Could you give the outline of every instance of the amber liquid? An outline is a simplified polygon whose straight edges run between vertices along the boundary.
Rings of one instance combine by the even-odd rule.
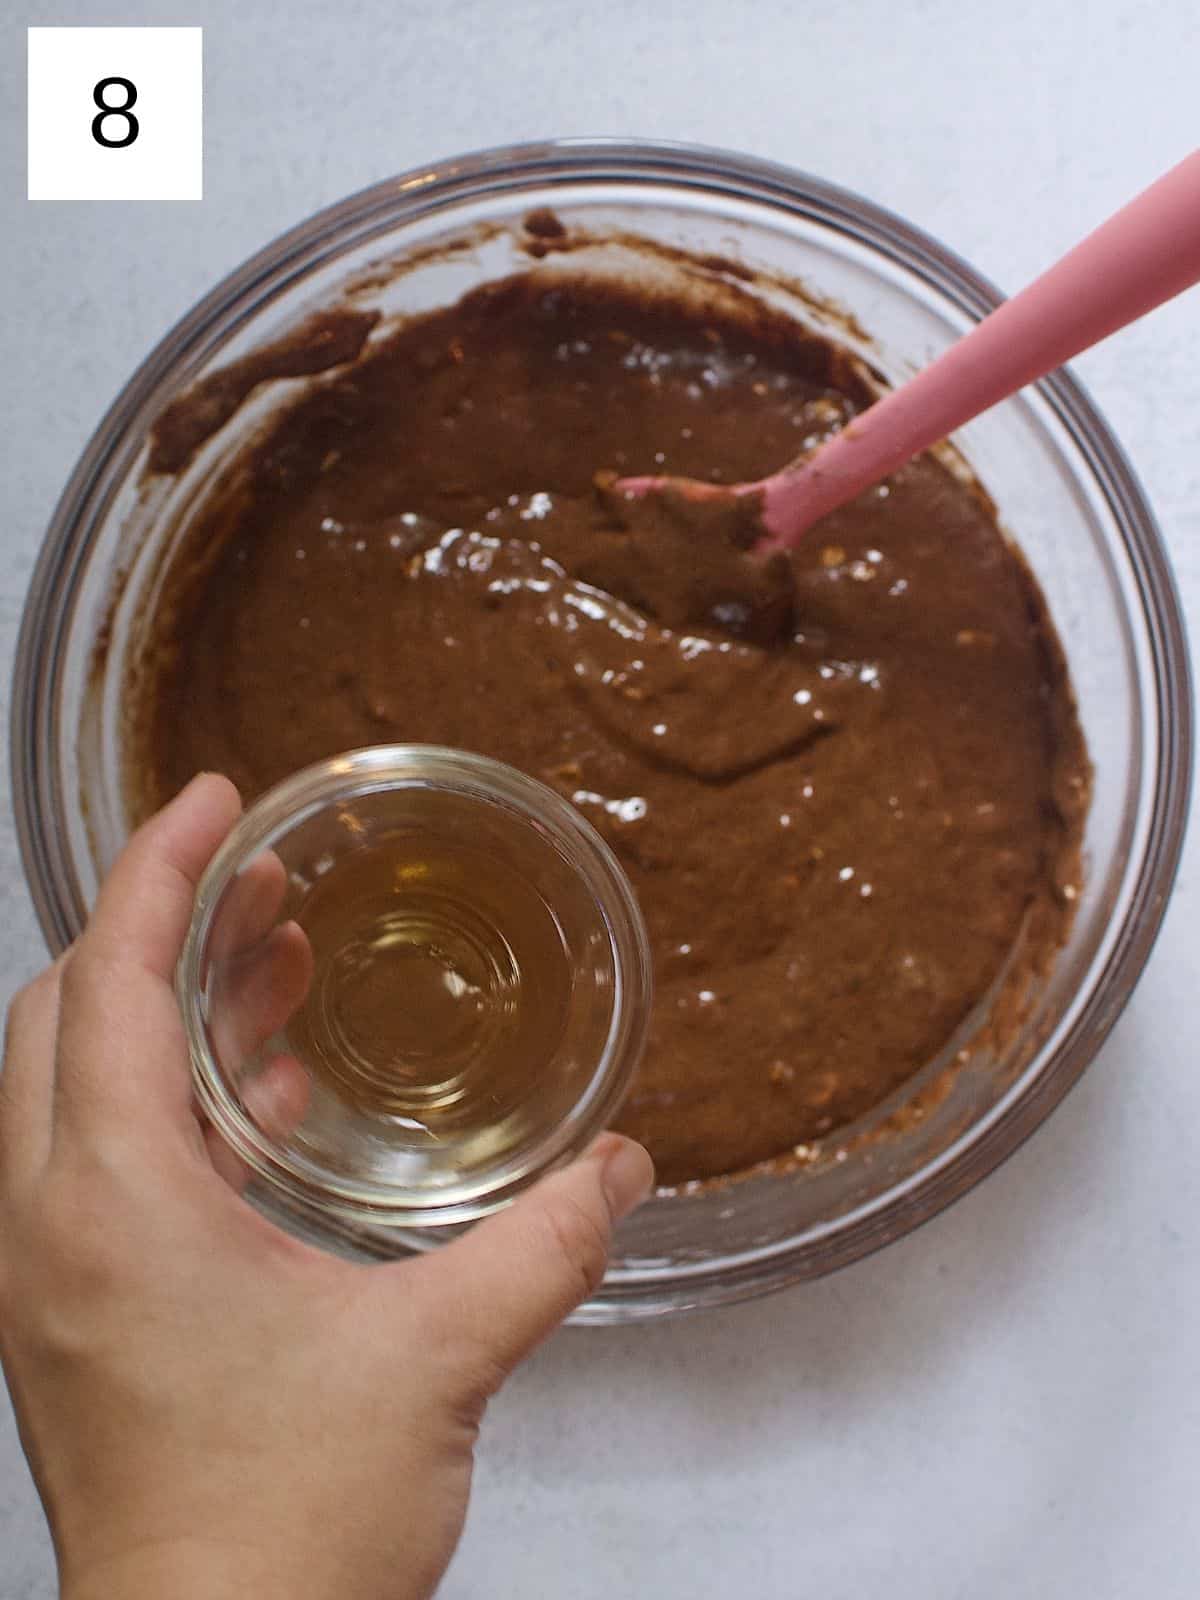
[[[434,1137],[492,1126],[529,1097],[531,1082],[554,1056],[564,1035],[573,970],[556,915],[520,862],[502,860],[453,840],[439,841],[418,830],[329,861],[295,913],[312,946],[315,968],[307,999],[287,1029],[289,1044],[329,1090],[361,1111],[423,1131]]]

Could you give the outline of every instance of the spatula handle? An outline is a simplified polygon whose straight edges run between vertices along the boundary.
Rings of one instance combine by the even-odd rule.
[[[764,522],[778,544],[791,544],[816,518],[844,503],[985,410],[1200,280],[1200,154],[1198,150],[1130,202],[1015,297],[1005,302],[909,382],[888,394],[822,447],[799,471],[777,474],[765,487]]]

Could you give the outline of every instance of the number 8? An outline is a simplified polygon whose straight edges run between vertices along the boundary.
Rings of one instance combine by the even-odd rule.
[[[93,139],[103,147],[115,149],[129,147],[137,138],[140,130],[138,120],[131,110],[137,99],[137,89],[131,80],[123,77],[108,77],[98,81],[93,90],[93,100],[99,111],[92,121],[91,130]],[[104,120],[110,116],[124,117],[129,127],[124,137],[113,139],[106,136],[103,130]],[[103,97],[106,90],[112,87],[119,87],[125,89],[127,97],[122,106],[108,106]]]

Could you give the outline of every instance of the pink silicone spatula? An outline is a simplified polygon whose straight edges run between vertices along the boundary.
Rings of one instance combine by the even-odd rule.
[[[1020,293],[1004,303],[915,377],[878,401],[803,461],[756,482],[720,487],[690,479],[655,476],[618,479],[617,489],[633,496],[668,487],[696,497],[761,494],[763,535],[754,548],[758,555],[793,546],[814,523],[984,411],[1200,280],[1200,154],[1196,151],[1123,208]]]

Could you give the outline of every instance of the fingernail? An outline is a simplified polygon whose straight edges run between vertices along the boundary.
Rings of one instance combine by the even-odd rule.
[[[613,1221],[619,1221],[630,1213],[647,1198],[653,1187],[655,1178],[653,1163],[647,1151],[635,1142],[617,1134],[606,1133],[595,1142],[590,1155],[601,1163],[601,1180]]]
[[[186,813],[196,805],[198,796],[206,790],[223,788],[232,795],[234,804],[240,812],[242,804],[240,792],[232,782],[222,774],[206,771],[202,771],[195,774],[167,803],[160,814],[174,813],[177,807],[181,813]]]

